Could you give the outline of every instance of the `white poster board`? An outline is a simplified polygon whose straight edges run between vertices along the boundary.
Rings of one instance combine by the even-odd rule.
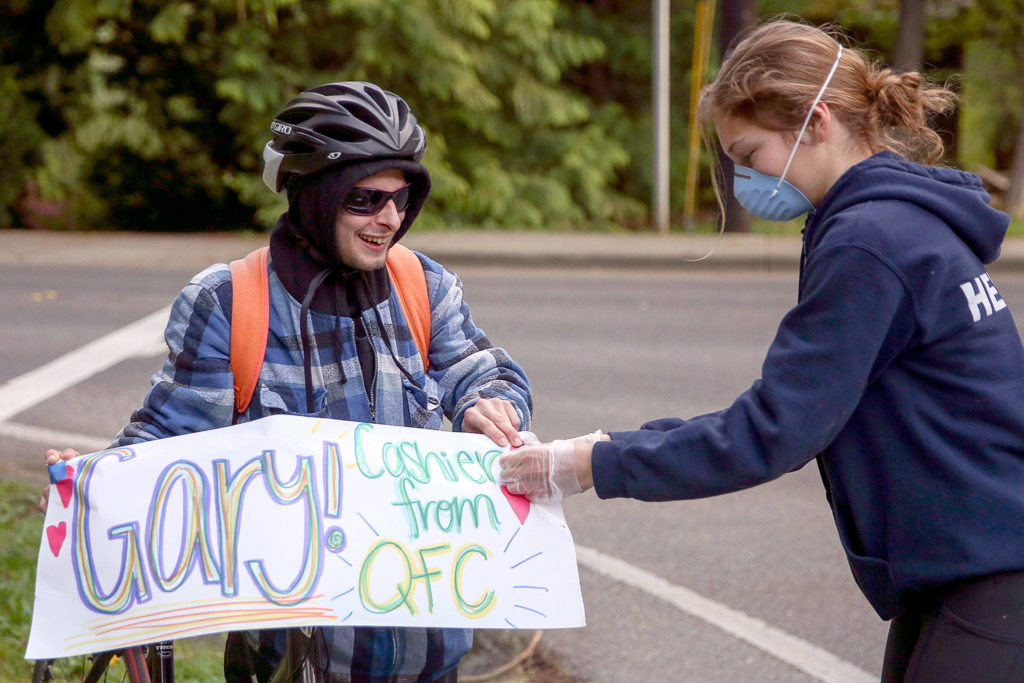
[[[50,468],[61,480],[52,485],[39,555],[33,618],[26,658],[42,659],[230,630],[315,625],[550,629],[585,625],[574,546],[558,503],[538,504],[510,494],[496,483],[497,458],[503,451],[484,436],[282,415],[235,426],[94,453]]]

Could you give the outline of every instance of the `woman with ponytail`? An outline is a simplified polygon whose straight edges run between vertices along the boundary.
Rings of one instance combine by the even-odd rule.
[[[1009,218],[992,208],[978,176],[938,166],[944,147],[928,120],[955,105],[954,94],[915,73],[899,73],[874,63],[822,29],[786,20],[755,27],[730,51],[715,80],[702,90],[698,114],[736,165],[732,183],[737,200],[752,213],[769,220],[788,220],[807,213],[797,303],[782,321],[757,381],[727,409],[689,419],[667,418],[645,423],[640,429],[528,446],[502,457],[502,479],[510,490],[538,499],[559,498],[593,487],[600,498],[627,497],[655,501],[707,497],[762,484],[816,460],[855,581],[882,619],[892,619],[882,681],[1024,682],[1024,348],[1008,306],[985,267],[997,258]]]

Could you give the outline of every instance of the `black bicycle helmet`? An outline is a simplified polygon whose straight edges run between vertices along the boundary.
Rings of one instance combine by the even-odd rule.
[[[407,159],[417,162],[422,158],[425,148],[425,133],[402,98],[371,83],[352,81],[325,84],[303,92],[289,102],[270,125],[273,137],[264,148],[264,183],[275,192],[283,191],[291,175],[302,176],[312,174],[337,164],[388,158]]]

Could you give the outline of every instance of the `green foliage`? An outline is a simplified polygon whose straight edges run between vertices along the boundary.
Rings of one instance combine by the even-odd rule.
[[[988,39],[969,42],[966,49],[966,65],[975,76],[965,83],[963,93],[964,109],[961,121],[962,136],[960,161],[969,170],[981,165],[993,168],[1008,169],[1013,150],[1015,124],[1024,114],[1024,100],[1020,87],[1021,79],[1020,66],[1006,59],[1004,50]]]
[[[340,80],[370,80],[404,97],[429,133],[425,162],[434,180],[432,196],[420,220],[420,225],[534,228],[616,225],[644,227],[652,185],[651,3],[624,0],[13,0],[0,6],[0,134],[7,141],[0,156],[0,227],[31,218],[54,227],[162,230],[257,229],[272,224],[285,205],[260,182],[261,156],[271,118],[290,97],[313,85]],[[1013,138],[1002,133],[1018,128],[1024,104],[1014,84],[1024,79],[1022,0],[980,0],[974,3],[929,2],[925,61],[932,76],[943,80],[962,72],[964,102],[959,121],[961,162],[999,165],[1011,157]],[[899,0],[760,0],[761,16],[790,12],[816,23],[836,21],[848,28],[853,41],[884,61],[891,52],[898,26]],[[688,148],[689,98],[695,12],[692,3],[676,3],[671,14],[670,202],[675,213],[682,208]],[[714,211],[705,161],[699,197]],[[954,136],[956,120],[944,122]]]
[[[10,227],[12,223],[11,207],[19,200],[30,176],[32,168],[38,163],[37,151],[44,138],[43,131],[35,120],[37,107],[26,98],[12,68],[0,65],[0,123],[10,134],[4,136],[4,144],[0,146],[0,228]]]
[[[617,223],[645,229],[653,184],[654,134],[652,116],[652,29],[651,4],[617,0],[595,3],[576,0],[566,4],[570,24],[602,41],[607,46],[604,60],[584,64],[570,72],[567,80],[599,106],[593,111],[593,118],[625,151],[628,162],[619,167],[613,187],[617,192],[611,201],[615,206],[612,215]],[[688,149],[689,97],[695,14],[691,3],[670,13],[670,109],[669,192],[672,211],[677,214],[683,206]]]
[[[449,222],[493,226],[539,227],[571,225],[585,219],[608,219],[609,206],[593,197],[608,194],[608,184],[627,159],[621,147],[592,123],[590,102],[560,82],[566,70],[603,55],[603,44],[594,38],[559,28],[559,4],[553,0],[490,1],[383,0],[371,3],[334,1],[335,10],[346,5],[361,28],[352,39],[344,77],[370,80],[404,96],[429,132],[426,163],[434,178],[434,192],[428,211]],[[589,145],[590,168],[580,170],[577,153],[567,158],[563,150],[574,150]]]
[[[1004,170],[1009,168],[1015,136],[1006,132],[1017,130],[1024,115],[1024,91],[1019,87],[1024,78],[1024,0],[983,0],[967,3],[945,0],[928,3],[925,36],[924,72],[933,79],[950,83],[960,94],[959,121],[944,122],[957,128],[947,131],[946,140],[952,142],[955,154],[949,161],[969,170],[981,164]],[[884,63],[891,58],[899,24],[900,0],[805,0],[801,2],[766,0],[761,3],[762,12],[768,15],[785,11],[793,12],[814,23],[836,22],[846,29],[856,45]]]
[[[162,229],[250,228],[273,221],[284,206],[260,182],[261,154],[272,115],[297,91],[328,81],[366,79],[404,96],[429,132],[426,162],[434,177],[435,189],[424,222],[532,227],[611,219],[616,208],[629,204],[608,187],[629,156],[592,116],[592,101],[562,83],[563,73],[605,54],[602,40],[568,28],[557,0],[210,0],[189,2],[156,0],[26,0],[12,11],[25,42],[0,48],[4,63],[22,61],[30,33],[44,25],[51,49],[38,57],[54,76],[51,84],[32,74],[27,63],[5,82],[5,90],[25,89],[58,124],[44,140],[25,141],[34,158],[10,166],[10,172],[31,175],[46,197],[66,207],[63,226]],[[0,195],[0,206],[11,206],[13,199]],[[25,182],[12,182],[10,192],[18,192]]]
[[[963,95],[965,106],[960,128],[963,139],[961,158],[967,168],[983,165],[1010,171],[1017,136],[1010,132],[1020,129],[1024,120],[1024,92],[1020,85],[1024,80],[1024,0],[985,0],[978,3],[978,11],[972,15],[965,47],[967,72],[973,77],[965,82]]]

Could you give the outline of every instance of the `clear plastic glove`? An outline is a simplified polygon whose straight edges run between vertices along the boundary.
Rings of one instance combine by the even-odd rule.
[[[598,430],[592,433],[576,437],[570,440],[555,440],[550,443],[540,443],[536,436],[529,432],[520,432],[525,445],[499,458],[500,471],[499,480],[510,492],[524,495],[533,501],[558,500],[583,491],[576,472],[575,447],[576,442],[594,443],[602,438],[602,432]]]
[[[599,429],[594,432],[576,437],[572,439],[573,442],[594,443],[603,439],[604,435],[602,431]]]
[[[534,445],[541,443],[538,437],[533,432],[527,431],[519,431],[518,434],[522,442],[523,447],[527,446]]]
[[[514,494],[519,494],[533,501],[558,501],[583,491],[575,464],[575,442],[582,441],[592,443],[601,437],[601,431],[569,439],[556,439],[549,443],[528,443],[519,449],[501,457],[497,463],[502,467],[499,479]]]
[[[570,440],[556,440],[549,443],[541,443],[522,447],[499,458],[500,471],[499,480],[510,492],[523,495],[533,501],[559,500],[582,490],[575,471],[574,441]]]

